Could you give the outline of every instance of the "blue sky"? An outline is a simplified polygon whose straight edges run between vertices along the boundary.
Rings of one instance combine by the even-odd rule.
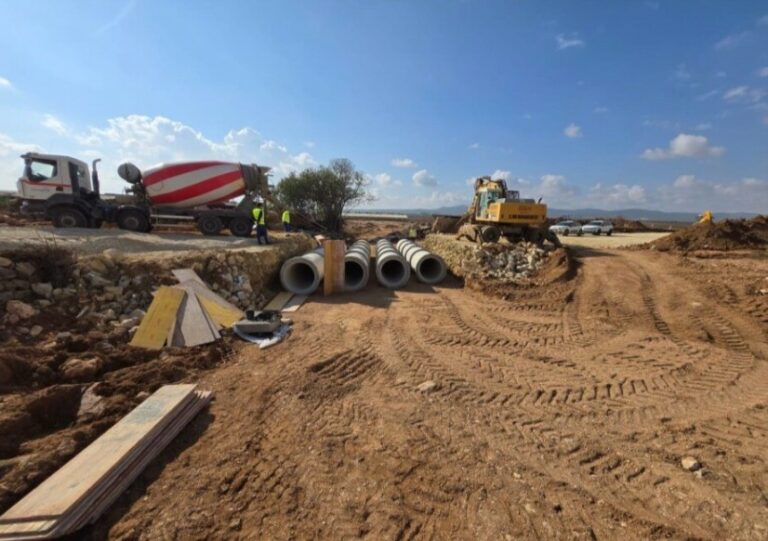
[[[109,191],[123,190],[115,166],[128,159],[143,168],[161,162],[212,157],[274,166],[277,179],[289,171],[347,156],[367,174],[379,208],[435,207],[469,202],[471,177],[490,174],[504,177],[525,196],[540,197],[556,207],[639,207],[675,210],[765,211],[768,207],[768,3],[761,1],[439,1],[240,2],[224,1],[3,1],[0,15],[0,189],[13,189],[21,169],[20,152],[31,149],[103,160],[102,169]]]

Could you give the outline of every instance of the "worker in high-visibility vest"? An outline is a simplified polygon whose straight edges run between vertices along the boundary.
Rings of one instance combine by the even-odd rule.
[[[262,245],[262,238],[263,240],[263,244],[269,244],[267,235],[266,218],[266,213],[261,202],[257,202],[252,212],[257,234],[257,243]]]
[[[286,208],[283,212],[282,214],[282,218],[281,218],[285,233],[286,232],[290,232],[291,230],[291,220],[290,211]]]

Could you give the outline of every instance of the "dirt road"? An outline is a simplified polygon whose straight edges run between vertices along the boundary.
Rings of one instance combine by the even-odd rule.
[[[572,235],[559,237],[561,241],[564,245],[570,246],[594,248],[618,248],[647,243],[670,234],[667,232],[643,232],[623,233],[615,232],[611,236],[601,235],[600,236],[588,235],[576,236]]]
[[[521,290],[516,300],[502,301],[452,285],[390,293],[375,287],[355,297],[315,298],[294,315],[296,331],[288,341],[265,352],[242,346],[235,360],[203,377],[202,385],[217,392],[210,414],[196,421],[88,535],[120,539],[345,538],[398,539],[515,539],[520,538],[647,539],[651,538],[758,539],[768,538],[768,303],[750,293],[753,283],[768,287],[767,260],[688,260],[654,252],[590,250],[574,280],[550,288]],[[697,459],[702,469],[688,472],[680,463],[687,455]]]

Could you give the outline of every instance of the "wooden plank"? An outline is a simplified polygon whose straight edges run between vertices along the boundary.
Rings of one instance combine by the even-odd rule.
[[[180,284],[189,280],[194,280],[198,282],[203,285],[206,285],[193,269],[187,268],[182,269],[176,269],[172,270],[172,273]]]
[[[264,310],[282,310],[289,301],[293,296],[294,294],[290,292],[279,292],[264,308]]]
[[[326,296],[335,293],[341,293],[344,289],[344,259],[346,248],[344,240],[326,240],[323,242],[324,252],[324,293]]]
[[[164,426],[194,398],[195,385],[167,385],[162,387],[58,470],[0,517],[0,539],[16,538],[22,535],[49,531],[54,523],[86,499],[94,487],[115,473],[128,457],[142,447],[142,443],[155,438]]]
[[[224,327],[230,327],[236,322],[244,318],[245,313],[209,289],[205,286],[194,280],[189,280],[179,285],[188,293],[192,292],[197,295],[200,302],[212,320]]]
[[[213,329],[207,316],[196,294],[192,293],[186,295],[179,309],[177,320],[169,344],[176,346],[195,346],[210,343],[216,340],[218,332]]]
[[[185,296],[185,291],[177,288],[163,286],[157,290],[153,300],[137,331],[131,340],[130,345],[150,349],[161,349],[166,342],[169,334],[174,327],[179,307]]]
[[[285,312],[294,312],[298,310],[303,304],[306,301],[307,297],[306,295],[294,295],[291,299],[285,306],[282,311]]]

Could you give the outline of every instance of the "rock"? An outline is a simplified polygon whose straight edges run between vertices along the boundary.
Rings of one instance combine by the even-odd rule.
[[[17,277],[17,274],[13,269],[9,268],[0,267],[0,279],[7,280],[13,279]]]
[[[35,267],[31,264],[27,262],[20,262],[15,265],[16,272],[20,275],[27,278],[31,277],[36,271]]]
[[[688,471],[694,472],[698,470],[702,467],[698,460],[691,456],[687,456],[681,459],[681,464],[684,469]]]
[[[92,273],[102,274],[106,273],[108,269],[104,261],[96,258],[89,258],[84,264],[85,268]]]
[[[140,319],[135,317],[133,318],[125,318],[120,321],[119,326],[123,328],[129,329],[133,327],[138,325],[140,323]]]
[[[0,268],[8,268],[12,266],[13,264],[12,260],[9,259],[4,257],[0,257]]]
[[[431,380],[427,380],[418,385],[417,388],[418,391],[424,393],[428,393],[433,391],[437,389],[438,387],[437,383]]]
[[[150,393],[145,391],[140,391],[136,396],[137,399],[142,401],[149,397],[150,395]]]
[[[34,293],[38,295],[47,299],[51,299],[53,292],[53,287],[51,283],[34,283],[31,287]]]
[[[8,314],[5,319],[6,323],[12,325],[13,325],[17,324],[20,320],[20,318],[15,314]]]
[[[101,385],[100,383],[94,383],[87,388],[82,395],[79,408],[77,414],[77,420],[81,421],[85,419],[97,417],[104,411],[104,398],[95,393]]]
[[[124,253],[117,249],[113,248],[109,248],[102,252],[103,256],[110,260],[114,262],[118,262],[124,259]]]
[[[94,350],[102,352],[109,352],[113,350],[114,350],[114,346],[109,342],[105,340],[103,341],[97,342],[94,346]]]
[[[42,332],[43,331],[43,327],[39,325],[34,325],[36,326],[31,327],[29,333],[30,337],[35,337],[39,336]]]
[[[91,379],[96,376],[102,367],[102,360],[96,357],[90,358],[72,358],[66,361],[60,368],[64,379],[71,381],[81,381]]]
[[[90,272],[85,275],[87,279],[91,284],[92,286],[97,287],[106,287],[111,286],[114,284],[102,276],[94,272]]]
[[[25,327],[19,327],[17,330],[18,333],[22,335],[25,335],[29,334],[29,328]]]
[[[129,315],[130,317],[135,318],[143,319],[143,318],[146,314],[145,310],[140,309],[136,309],[132,310]]]
[[[104,289],[105,293],[107,293],[113,295],[113,298],[118,298],[122,297],[123,293],[123,288],[119,286],[105,286]]]
[[[72,333],[64,331],[66,332],[59,332],[56,336],[56,341],[60,343],[65,343],[70,341],[72,337]]]
[[[102,317],[104,321],[109,321],[116,320],[117,318],[116,314],[114,309],[110,308],[102,313],[101,316]]]
[[[20,319],[28,319],[37,315],[40,312],[32,306],[21,301],[15,300],[9,300],[6,305],[6,312],[9,314],[16,315]]]

